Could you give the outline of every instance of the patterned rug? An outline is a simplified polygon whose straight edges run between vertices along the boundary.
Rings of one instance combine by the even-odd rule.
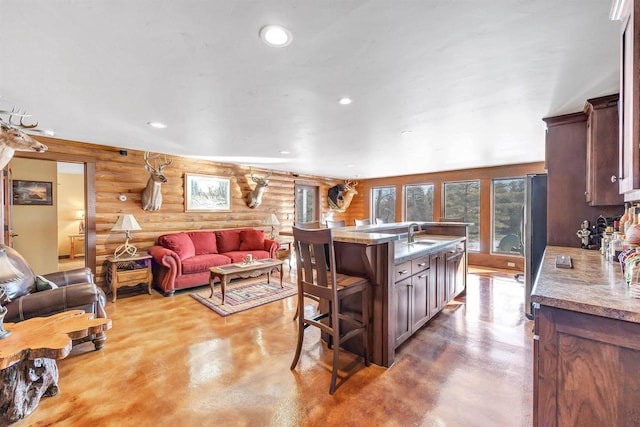
[[[214,294],[212,298],[208,298],[211,292],[210,288],[204,288],[201,290],[190,294],[194,299],[203,304],[223,317],[235,313],[247,310],[262,305],[292,296],[297,294],[297,285],[283,279],[283,288],[280,287],[280,282],[279,278],[271,277],[271,283],[267,283],[264,278],[257,281],[243,280],[238,280],[227,285],[225,295],[225,305],[221,304],[221,292],[219,284],[215,284]]]

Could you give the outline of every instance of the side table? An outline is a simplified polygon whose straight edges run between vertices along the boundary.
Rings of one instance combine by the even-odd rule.
[[[291,263],[292,247],[291,249],[292,241],[290,240],[283,240],[278,242],[280,246],[276,252],[276,259],[283,261],[287,261],[289,266],[289,270],[291,270]]]
[[[70,260],[74,260],[76,256],[84,256],[84,253],[80,255],[76,255],[76,241],[79,240],[85,241],[85,234],[71,234],[67,237],[69,237],[70,249],[69,258]]]
[[[115,258],[113,255],[106,258],[109,264],[107,282],[111,285],[112,293],[112,302],[115,302],[117,298],[117,289],[124,286],[135,286],[145,282],[148,287],[148,293],[151,294],[152,276],[151,262],[152,256],[147,254],[130,257],[126,257]]]

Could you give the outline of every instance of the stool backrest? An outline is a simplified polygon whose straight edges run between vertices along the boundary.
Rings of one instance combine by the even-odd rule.
[[[368,219],[354,219],[354,222],[355,226],[371,225],[371,221]]]
[[[344,220],[339,220],[335,221],[331,220],[326,220],[327,228],[345,227],[346,225],[346,221]]]
[[[297,274],[298,278],[299,290],[327,299],[335,301],[337,300],[336,274],[335,267],[335,255],[331,229],[307,230],[293,227],[294,245],[296,252]]]

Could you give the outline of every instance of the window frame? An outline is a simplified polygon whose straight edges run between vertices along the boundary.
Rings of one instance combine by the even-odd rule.
[[[381,186],[375,186],[371,188],[370,193],[370,216],[373,224],[375,223],[377,218],[374,211],[374,192],[378,189],[393,189],[394,195],[394,214],[392,223],[396,221],[396,217],[397,195],[397,187],[394,185],[385,185]]]
[[[435,193],[436,187],[435,183],[431,182],[427,182],[423,183],[412,183],[403,185],[402,191],[403,203],[403,207],[402,218],[406,221],[426,221],[430,222],[434,221],[435,215]],[[407,187],[417,187],[419,186],[431,186],[433,194],[432,195],[432,204],[434,209],[431,219],[413,220],[409,220],[407,217],[407,200],[408,202],[407,193]]]
[[[495,190],[494,185],[495,181],[522,180],[524,185],[525,177],[523,176],[517,176],[513,177],[497,177],[491,178],[490,213],[490,249],[489,254],[496,256],[503,256],[517,258],[524,258],[524,253],[519,254],[511,252],[499,252],[494,248],[495,222]],[[523,187],[523,194],[522,213],[524,217],[525,190]],[[524,224],[521,224],[521,233],[524,233]],[[524,221],[523,216],[520,220]],[[521,242],[523,238],[521,235]]]
[[[470,246],[469,232],[467,238],[467,252],[482,253],[482,234],[481,230],[482,208],[482,181],[479,177],[475,179],[471,179],[450,181],[443,181],[441,184],[442,188],[441,195],[441,218],[447,218],[446,211],[446,190],[447,184],[457,184],[470,182],[477,183],[479,191],[478,194],[478,220],[473,223],[477,226],[478,232],[478,249],[471,249]],[[468,221],[465,217],[464,221]]]

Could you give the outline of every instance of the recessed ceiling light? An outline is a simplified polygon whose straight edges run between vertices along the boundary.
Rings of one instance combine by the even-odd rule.
[[[260,29],[259,35],[262,41],[269,46],[274,47],[284,47],[290,44],[292,40],[292,33],[287,29],[281,26],[275,25],[266,25]]]
[[[283,150],[279,152],[280,154],[285,155],[290,154],[290,152],[285,150]]]
[[[159,122],[147,122],[148,125],[155,128],[162,129],[167,128],[167,125],[163,123]]]
[[[347,105],[352,103],[352,100],[350,98],[346,97],[343,97],[338,100],[339,104],[343,105]]]
[[[411,134],[413,132],[410,130],[403,130],[402,132],[401,130],[401,135],[406,136]]]
[[[345,166],[348,168],[352,168],[356,166],[353,164],[349,164]]]

